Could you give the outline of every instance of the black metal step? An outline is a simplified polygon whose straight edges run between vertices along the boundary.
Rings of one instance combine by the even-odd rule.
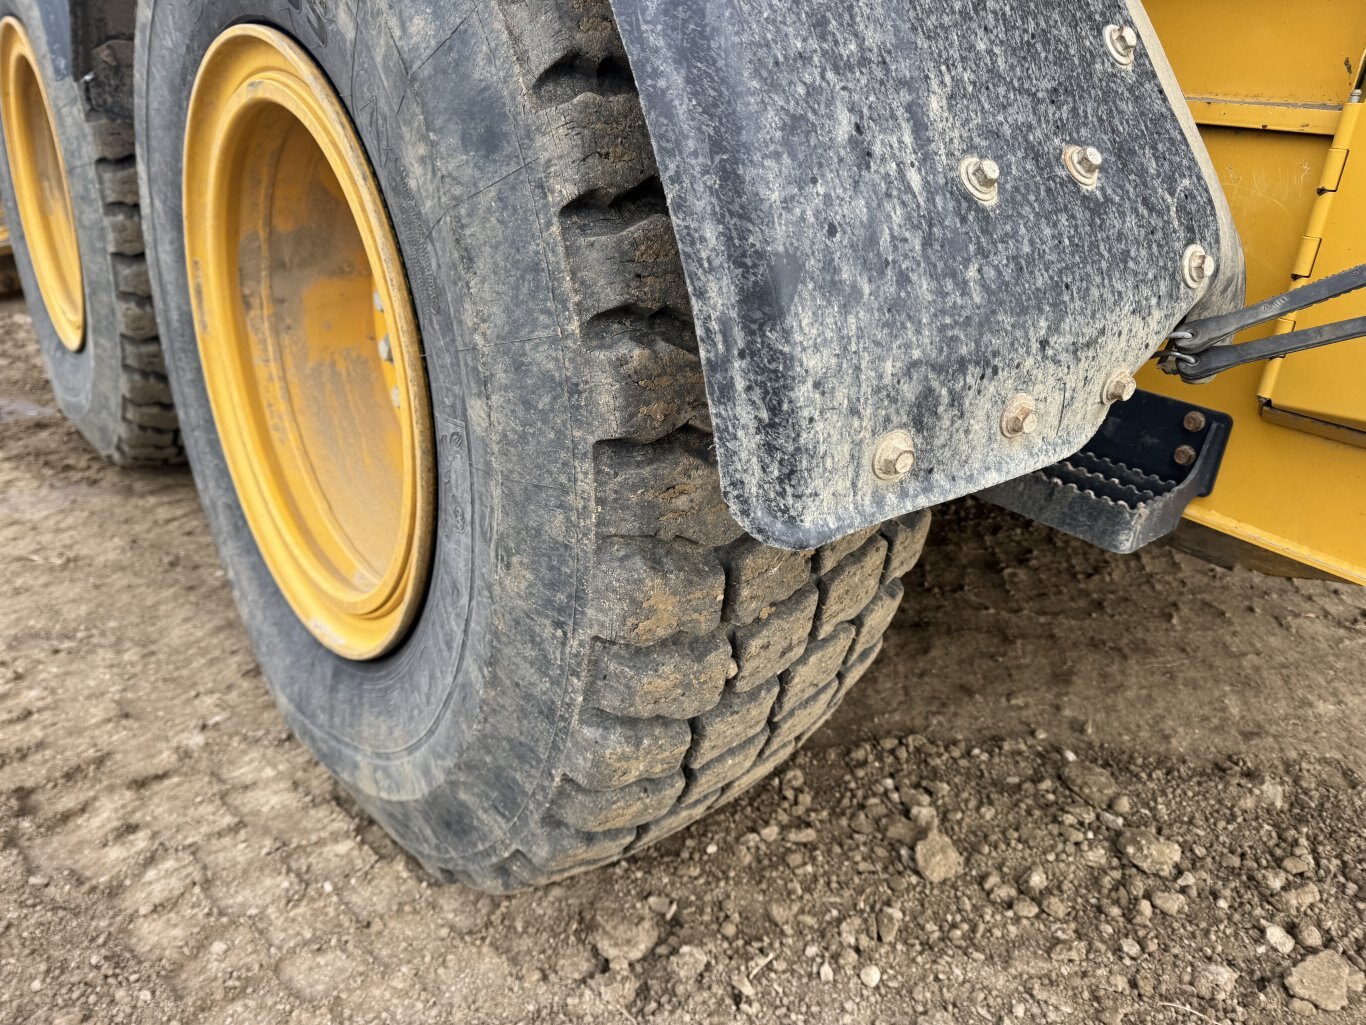
[[[981,498],[1117,553],[1130,553],[1173,531],[1192,500],[1212,492],[1232,426],[1232,418],[1223,413],[1140,390],[1126,403],[1116,404],[1099,432],[1082,452],[1038,471],[978,493]]]

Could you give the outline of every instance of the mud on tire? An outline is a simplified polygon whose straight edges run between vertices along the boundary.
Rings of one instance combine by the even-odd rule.
[[[100,40],[89,60],[94,70],[87,76],[76,76],[70,40],[47,29],[60,19],[45,18],[43,0],[0,0],[0,18],[16,17],[29,36],[49,100],[58,144],[62,151],[73,208],[85,294],[85,339],[80,351],[72,352],[61,343],[40,294],[15,197],[7,152],[0,155],[0,180],[17,270],[29,303],[35,330],[59,406],[96,450],[119,465],[160,465],[182,461],[183,452],[152,305],[145,255],[134,147],[132,96],[133,40],[113,37]]]
[[[189,452],[218,543],[267,679],[289,723],[371,814],[437,875],[495,891],[537,884],[616,859],[680,828],[759,781],[816,729],[873,660],[923,544],[929,515],[910,516],[804,554],[774,550],[743,534],[721,498],[685,284],[635,87],[606,0],[497,0],[472,7],[415,0],[360,0],[352,9],[297,0],[208,0],[195,6],[154,0],[139,25],[138,102],[155,284]],[[439,530],[425,607],[401,648],[371,662],[346,661],[324,650],[293,617],[253,546],[214,432],[190,321],[177,186],[187,97],[200,59],[219,31],[242,19],[278,25],[305,46],[345,101],[387,199],[420,318],[439,449]]]

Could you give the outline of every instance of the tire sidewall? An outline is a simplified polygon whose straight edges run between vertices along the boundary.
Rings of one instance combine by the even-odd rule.
[[[482,7],[466,17],[417,0],[363,0],[351,11],[335,10],[318,0],[156,0],[139,8],[137,79],[139,157],[153,290],[188,454],[209,520],[265,677],[291,726],[369,811],[430,866],[484,860],[543,808],[579,693],[583,575],[574,551],[584,540],[582,447],[565,423],[577,372],[560,330],[567,275],[552,243],[544,187],[523,154],[532,142],[500,23]],[[185,267],[181,198],[183,127],[195,73],[206,49],[222,30],[243,20],[273,25],[298,41],[325,72],[350,113],[380,183],[406,266],[423,337],[438,449],[437,537],[427,599],[418,621],[400,649],[372,662],[349,662],[323,649],[297,620],[265,567],[240,508],[216,433],[198,356]]]
[[[5,215],[17,267],[39,345],[59,407],[101,455],[115,457],[122,419],[122,338],[108,228],[97,168],[98,157],[80,84],[74,78],[66,4],[41,4],[31,0],[0,0],[0,18],[12,15],[25,25],[48,97],[68,180],[82,267],[85,309],[85,338],[82,348],[74,353],[62,344],[41,296],[16,202],[7,148],[0,132],[0,181],[3,185]]]

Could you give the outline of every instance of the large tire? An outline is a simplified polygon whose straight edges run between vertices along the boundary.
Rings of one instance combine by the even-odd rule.
[[[74,217],[84,295],[84,338],[76,352],[62,342],[42,293],[15,194],[8,147],[0,134],[0,183],[17,271],[29,301],[35,331],[59,406],[96,450],[119,465],[160,465],[182,461],[183,453],[152,307],[141,224],[132,119],[132,40],[104,39],[92,57],[95,70],[81,82],[74,74],[69,31],[52,31],[66,22],[66,6],[37,0],[0,0],[0,19],[15,17],[28,35],[49,104],[56,141],[62,155]]]
[[[923,513],[803,554],[769,549],[743,533],[721,500],[683,274],[636,92],[606,0],[507,0],[470,7],[427,0],[362,0],[353,7],[294,0],[157,0],[143,6],[138,41],[138,125],[154,283],[191,464],[266,678],[292,728],[380,823],[436,875],[495,891],[540,883],[619,858],[689,823],[769,773],[822,722],[874,658],[929,526]],[[283,27],[304,45],[346,103],[387,200],[421,321],[438,441],[438,533],[424,609],[401,647],[374,661],[348,661],[322,647],[291,612],[258,551],[234,491],[212,416],[196,346],[182,235],[182,136],[197,66],[219,32],[243,20]]]

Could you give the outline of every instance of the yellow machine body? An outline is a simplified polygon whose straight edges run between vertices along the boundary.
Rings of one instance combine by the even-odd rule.
[[[1149,0],[1147,7],[1199,125],[1234,212],[1247,257],[1249,302],[1366,262],[1366,108],[1360,97],[1366,53],[1366,5],[1356,0],[1201,0]],[[1189,508],[1189,519],[1338,576],[1366,585],[1366,339],[1236,368],[1198,389],[1150,368],[1140,380],[1145,388],[1231,413],[1235,426],[1215,491]],[[1357,293],[1239,337],[1239,341],[1366,314],[1366,293]]]

